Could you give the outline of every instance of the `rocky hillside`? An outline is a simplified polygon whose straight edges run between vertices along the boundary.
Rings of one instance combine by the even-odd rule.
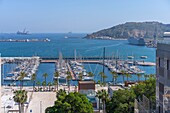
[[[153,38],[155,36],[160,38],[161,37],[163,36],[163,32],[170,32],[170,24],[165,24],[157,22],[126,22],[128,23],[118,25],[116,26],[110,27],[112,28],[105,29],[95,32],[91,34],[89,34],[84,38],[99,38],[104,37],[108,38],[106,37],[113,38],[123,38],[125,39],[129,37],[136,37]]]

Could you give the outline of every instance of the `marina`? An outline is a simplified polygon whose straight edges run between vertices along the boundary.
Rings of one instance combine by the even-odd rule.
[[[11,63],[16,64],[16,67],[3,78],[3,80],[8,81],[18,81],[21,75],[20,75],[22,71],[23,73],[24,71],[25,75],[22,80],[27,81],[31,80],[31,78],[32,74],[36,73],[37,70],[39,65],[39,57],[15,57],[13,58],[9,57],[11,58],[4,57],[6,58],[2,58],[2,62],[5,63]]]
[[[70,60],[66,59],[66,61],[62,56],[61,52],[59,58],[56,58],[56,60],[48,58],[48,61],[47,59],[43,60],[42,58],[38,57],[2,57],[2,60],[3,64],[7,63],[16,64],[16,66],[12,71],[7,73],[7,75],[2,79],[5,81],[13,81],[14,84],[14,82],[19,80],[20,74],[21,72],[25,72],[26,74],[26,76],[22,79],[25,81],[31,81],[31,75],[35,73],[38,69],[39,64],[42,63],[54,63],[55,65],[55,71],[60,73],[59,74],[58,80],[59,78],[59,83],[64,84],[68,83],[67,82],[66,78],[67,80],[68,72],[69,72],[72,78],[72,80],[77,80],[81,79],[83,80],[94,79],[94,77],[91,77],[87,74],[89,73],[84,66],[84,64],[89,65],[94,64],[103,66],[101,65],[103,65],[110,71],[114,71],[119,74],[122,74],[123,71],[130,74],[143,74],[146,72],[142,70],[137,66],[155,66],[155,63],[151,62],[136,61],[128,60],[129,59],[125,60],[112,59],[108,60],[109,59],[101,60],[87,60],[87,56],[85,61],[85,59],[82,59]],[[54,76],[54,80],[56,79]],[[92,58],[90,57],[89,57],[90,59]]]

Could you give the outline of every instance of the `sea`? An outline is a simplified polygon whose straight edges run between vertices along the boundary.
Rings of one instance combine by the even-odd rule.
[[[147,56],[148,58],[143,61],[155,62],[156,60],[156,49],[154,48],[148,48],[145,46],[140,46],[130,45],[127,40],[103,40],[87,39],[83,38],[88,34],[84,33],[35,33],[27,35],[18,35],[14,33],[6,34],[8,33],[0,33],[0,39],[37,39],[42,40],[47,38],[51,40],[50,42],[0,42],[0,49],[1,57],[29,57],[33,56],[48,57],[54,58],[59,56],[59,52],[61,52],[64,58],[65,57],[74,57],[74,52],[76,49],[76,57],[98,56],[102,57],[103,55],[103,49],[105,46],[105,56],[119,56],[119,58],[123,59],[127,59],[127,56],[134,56],[134,60],[143,60],[139,57],[143,56]],[[44,81],[44,78],[41,76],[45,73],[48,73],[47,82],[53,82],[53,78],[55,70],[55,64],[53,63],[41,63],[37,71],[37,77],[36,81]],[[99,72],[101,72],[103,68],[103,66],[98,64],[84,64],[85,69],[94,73],[95,75],[94,77],[95,81],[101,80],[100,79]],[[15,65],[16,64],[4,64],[2,67],[2,84],[4,85],[8,85],[13,84],[13,81],[4,81],[3,78],[4,77],[14,69]],[[148,74],[155,74],[155,66],[140,66],[139,68],[143,70]],[[107,75],[106,82],[111,82],[112,78],[112,75],[111,75],[109,70],[105,67],[105,74]],[[32,81],[27,81],[23,83],[25,86],[29,86],[33,84]],[[137,77],[135,75],[131,75],[133,76],[129,80],[133,81],[137,81]],[[122,83],[122,77],[120,74],[117,80],[118,83]],[[77,82],[73,81],[71,81],[71,85],[77,85]],[[19,82],[15,82],[16,85],[20,85]],[[142,76],[141,80],[144,80],[144,77]]]

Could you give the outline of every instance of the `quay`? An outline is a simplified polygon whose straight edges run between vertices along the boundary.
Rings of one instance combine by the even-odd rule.
[[[72,77],[72,80],[75,80],[75,78],[76,80],[75,75],[72,70],[69,63],[67,63],[68,70],[70,73]]]
[[[127,61],[128,64],[134,64],[138,66],[154,66],[157,64],[153,62],[148,62],[144,61],[146,62],[139,61],[135,63],[131,61]],[[81,60],[77,60],[77,62],[83,63],[96,64],[103,64],[101,60],[92,60],[85,59]],[[51,59],[44,59],[46,60],[41,59],[40,62],[43,63],[54,63],[58,61],[58,59],[54,60],[54,59],[49,60]],[[91,57],[90,56],[90,58],[91,58]]]
[[[49,42],[50,40],[46,38],[47,39],[41,39],[43,40],[37,39],[8,39],[0,40],[0,42]]]

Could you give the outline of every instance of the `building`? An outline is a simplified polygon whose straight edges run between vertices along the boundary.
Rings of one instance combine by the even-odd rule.
[[[170,113],[170,42],[168,45],[168,42],[162,43],[164,42],[159,42],[157,46],[156,55],[156,78],[157,76],[156,85],[156,96],[157,106],[156,104],[157,109],[157,113]]]
[[[97,108],[97,104],[95,94],[95,82],[93,81],[79,81],[78,84],[78,92],[82,94],[86,95],[86,96],[93,105],[94,108]]]
[[[108,89],[108,93],[110,97],[112,97],[114,92],[115,91],[119,90],[120,88],[120,90],[124,89],[122,85],[115,85],[113,86],[109,86]]]

